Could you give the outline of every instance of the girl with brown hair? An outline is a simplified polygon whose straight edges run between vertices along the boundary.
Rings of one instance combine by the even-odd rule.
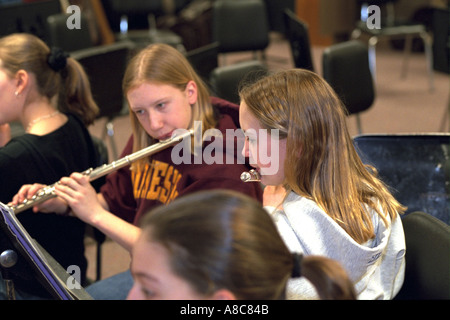
[[[173,156],[174,147],[170,147],[118,170],[107,176],[105,184],[98,195],[90,185],[88,177],[78,173],[62,178],[56,188],[56,193],[59,197],[40,204],[39,209],[65,213],[69,206],[73,215],[96,227],[129,251],[140,234],[139,220],[149,209],[169,203],[176,198],[196,191],[221,188],[236,190],[262,201],[262,190],[260,186],[242,184],[239,175],[249,167],[238,159],[238,152],[232,152],[232,162],[228,158],[227,141],[235,139],[228,132],[238,130],[239,118],[238,106],[210,96],[207,87],[196,73],[183,54],[167,44],[152,44],[132,58],[124,75],[123,88],[129,104],[131,123],[133,133],[122,153],[122,157],[148,146],[171,137],[177,130],[187,130],[195,127],[195,122],[200,123],[201,135],[208,130],[220,133],[216,139],[201,141],[199,153],[204,154],[214,145],[215,158],[222,160],[208,164],[204,159],[198,163],[194,151],[187,154],[188,161],[176,162]],[[109,287],[98,294],[88,290],[95,298],[110,299],[123,299],[131,286],[132,278],[128,276],[125,286],[116,286],[113,279]],[[31,196],[43,185],[25,186],[13,201],[21,202]]]
[[[90,135],[86,127],[94,121],[98,112],[98,108],[92,97],[88,78],[79,63],[57,48],[50,49],[45,43],[35,36],[27,34],[11,34],[0,39],[0,120],[2,145],[0,149],[0,201],[7,204],[24,184],[37,182],[45,184],[49,184],[75,171],[82,171],[90,167],[98,165],[98,158]],[[75,219],[54,214],[34,213],[29,210],[18,214],[19,220],[34,239],[43,247],[65,268],[71,265],[77,265],[80,269],[81,282],[85,283],[87,263],[84,253],[84,244],[85,224]],[[16,270],[23,270],[13,278],[17,288],[17,298],[32,296],[48,297],[48,295],[36,281],[34,276],[25,266],[25,261],[19,260]],[[26,132],[11,139],[10,122],[20,123]],[[4,246],[8,242],[1,240],[0,244]],[[0,280],[0,287],[4,282]]]
[[[317,256],[304,256],[290,252],[280,236],[274,223],[260,203],[239,193],[227,190],[215,190],[198,192],[176,200],[170,204],[153,210],[146,215],[141,223],[142,233],[132,250],[131,270],[135,281],[127,299],[150,299],[165,300],[170,299],[187,300],[191,299],[242,300],[274,300],[285,299],[286,284],[290,278],[304,278],[310,281],[321,299],[356,299],[352,283],[339,263],[328,258]]]
[[[282,235],[291,250],[305,254],[323,255],[336,260],[342,264],[355,284],[359,299],[392,299],[403,283],[405,262],[404,258],[405,246],[402,224],[399,216],[405,209],[392,195],[377,175],[375,168],[364,165],[357,154],[347,129],[345,108],[331,87],[315,73],[300,68],[278,72],[241,89],[240,124],[247,137],[243,153],[250,158],[251,164],[261,176],[261,181],[265,186],[263,203],[273,216]],[[292,281],[288,291],[292,298],[313,297],[313,293],[308,285],[300,281]],[[273,145],[278,146],[277,172],[269,172],[268,167],[274,164],[261,161],[261,150],[271,150]],[[261,139],[266,132],[268,139]]]

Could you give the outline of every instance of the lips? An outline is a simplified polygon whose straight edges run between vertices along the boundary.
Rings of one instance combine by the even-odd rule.
[[[166,140],[172,137],[173,132],[172,132],[165,134],[161,135],[156,139],[160,140]]]

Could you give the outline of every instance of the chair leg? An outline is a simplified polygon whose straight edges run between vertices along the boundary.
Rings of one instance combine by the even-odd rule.
[[[369,40],[368,53],[369,51],[369,64],[373,79],[375,86],[376,84],[376,46],[378,42],[378,38],[376,37],[371,37]]]
[[[408,35],[405,36],[404,51],[404,56],[402,65],[401,78],[404,79],[406,78],[407,73],[407,69],[410,56],[412,48],[412,37]]]
[[[101,256],[102,256],[101,252],[101,248],[102,244],[101,243],[97,243],[96,254],[96,262],[97,260],[96,267],[96,281],[99,281],[101,278],[101,269],[102,271],[101,262]]]
[[[447,105],[445,111],[444,109],[444,114],[442,118],[440,129],[440,131],[444,131],[443,132],[447,131],[445,128],[448,121],[449,127],[447,128],[450,128],[450,93],[449,95]]]
[[[362,134],[362,128],[360,116],[359,114],[354,115],[356,116],[357,129],[359,134]]]
[[[434,91],[434,77],[433,62],[432,43],[432,39],[431,35],[426,32],[422,32],[420,35],[423,41],[425,50],[425,54],[429,76],[429,86],[430,92]]]
[[[118,155],[114,137],[114,125],[112,121],[108,121],[106,125],[108,135],[110,139],[111,149],[112,147],[112,152],[114,159],[118,159]]]
[[[109,136],[112,153],[114,160],[116,160],[118,159],[118,155],[116,146],[114,138],[114,128],[113,119],[107,119],[102,136],[102,140],[105,140],[107,134]]]
[[[423,42],[425,50],[425,55],[428,73],[429,75],[429,88],[430,92],[434,92],[434,79],[433,64],[432,43],[432,39],[430,35],[426,32],[421,32],[420,36]],[[402,78],[406,78],[407,69],[407,65],[409,61],[409,57],[412,50],[412,44],[413,36],[407,36],[405,37],[404,60],[403,58],[402,75],[401,73]]]

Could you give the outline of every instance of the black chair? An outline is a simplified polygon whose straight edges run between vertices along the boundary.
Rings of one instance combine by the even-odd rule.
[[[89,30],[88,21],[85,15],[81,14],[80,29],[69,29],[67,26],[67,19],[71,16],[68,14],[61,13],[52,15],[47,18],[47,22],[49,38],[49,45],[59,47],[65,51],[70,52],[91,47],[95,45],[94,44]]]
[[[129,41],[120,41],[113,44],[93,47],[76,51],[71,53],[72,57],[79,61],[84,68],[90,80],[92,93],[95,100],[99,106],[100,110],[99,118],[105,117],[106,121],[102,138],[104,140],[108,134],[112,153],[114,159],[117,159],[118,154],[114,138],[114,126],[113,122],[116,117],[126,115],[128,112],[122,90],[122,81],[128,60],[133,53],[135,47],[133,43]]]
[[[430,215],[423,212],[412,212],[402,219],[405,234],[406,248],[406,258],[405,278],[403,286],[395,298],[397,300],[446,300],[450,299],[450,226]]]
[[[120,28],[119,39],[133,41],[138,47],[144,47],[152,43],[165,43],[173,46],[183,52],[183,41],[181,37],[167,28],[157,28],[157,17],[165,14],[164,9],[163,0],[153,0],[149,1],[135,0],[105,0],[104,3],[111,11],[116,16],[120,16]],[[147,29],[138,28],[133,30],[129,26],[134,18],[142,17],[143,16],[147,17]]]
[[[450,163],[449,159],[450,151],[450,133],[437,133],[415,134],[367,134],[354,137],[354,145],[363,162],[372,165],[377,169],[382,180],[390,187],[393,194],[399,202],[408,207],[405,215],[415,211],[425,212],[447,224],[450,224]]]
[[[267,9],[269,25],[270,30],[278,32],[285,34],[286,28],[284,21],[284,11],[289,8],[291,11],[295,11],[296,4],[296,0],[264,0]]]
[[[283,13],[284,20],[285,26],[285,30],[286,36],[289,41],[290,46],[292,55],[294,62],[295,68],[300,68],[307,69],[313,71],[315,70],[312,57],[311,50],[309,35],[309,28],[307,24],[303,21],[290,9],[286,9]]]
[[[247,82],[251,82],[266,74],[267,73],[267,69],[266,65],[259,61],[255,60],[245,61],[215,68],[211,73],[210,78],[210,83],[213,94],[221,98],[234,103],[239,104],[240,100],[238,92],[240,85]]]
[[[375,99],[375,90],[369,64],[367,47],[357,40],[353,40],[336,44],[329,47],[324,50],[322,58],[323,74],[324,79],[327,81],[340,97],[348,110],[349,115],[355,114],[357,123],[358,132],[362,134],[362,129],[360,117],[360,113],[368,109],[372,106]]]
[[[209,78],[211,73],[214,69],[218,67],[218,43],[214,42],[188,51],[186,53],[186,57],[196,71],[199,76],[207,83],[209,83]]]
[[[5,36],[14,33],[29,33],[35,35],[47,43],[50,41],[46,22],[48,17],[55,14],[61,13],[62,9],[61,4],[59,0],[48,0],[46,1],[16,1],[13,3],[6,3],[1,5],[0,12],[0,36]]]
[[[266,8],[264,1],[260,0],[241,0],[237,1],[217,0],[213,2],[212,13],[212,42],[219,42],[219,53],[224,53],[250,51],[254,52],[255,59],[258,51],[262,52],[263,60],[265,59],[264,54],[264,50],[269,46],[269,26]]]
[[[397,16],[395,12],[395,3],[398,0],[356,0],[361,7],[362,15],[351,35],[351,39],[358,39],[364,34],[369,36],[368,44],[369,46],[370,62],[372,73],[375,80],[376,72],[376,45],[381,40],[405,39],[403,66],[402,71],[402,76],[406,77],[407,64],[412,45],[412,39],[418,37],[423,40],[425,50],[425,54],[429,75],[429,86],[432,91],[434,87],[433,60],[432,46],[433,44],[432,36],[429,34],[425,25],[418,23],[413,23],[404,19],[401,21]],[[372,26],[372,17],[377,11],[366,14],[368,4],[377,6],[380,10],[380,24],[379,28]]]

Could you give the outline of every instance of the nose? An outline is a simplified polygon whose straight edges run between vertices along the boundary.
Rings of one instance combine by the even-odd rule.
[[[138,292],[139,292],[136,284],[134,284],[128,294],[126,299],[129,300],[140,300],[142,299],[139,294]]]
[[[156,112],[150,112],[149,115],[149,119],[150,129],[153,131],[157,131],[163,127],[164,125],[163,117],[159,114]]]
[[[245,158],[249,157],[249,143],[247,138],[244,139],[244,144],[243,148],[241,152],[242,156]]]

